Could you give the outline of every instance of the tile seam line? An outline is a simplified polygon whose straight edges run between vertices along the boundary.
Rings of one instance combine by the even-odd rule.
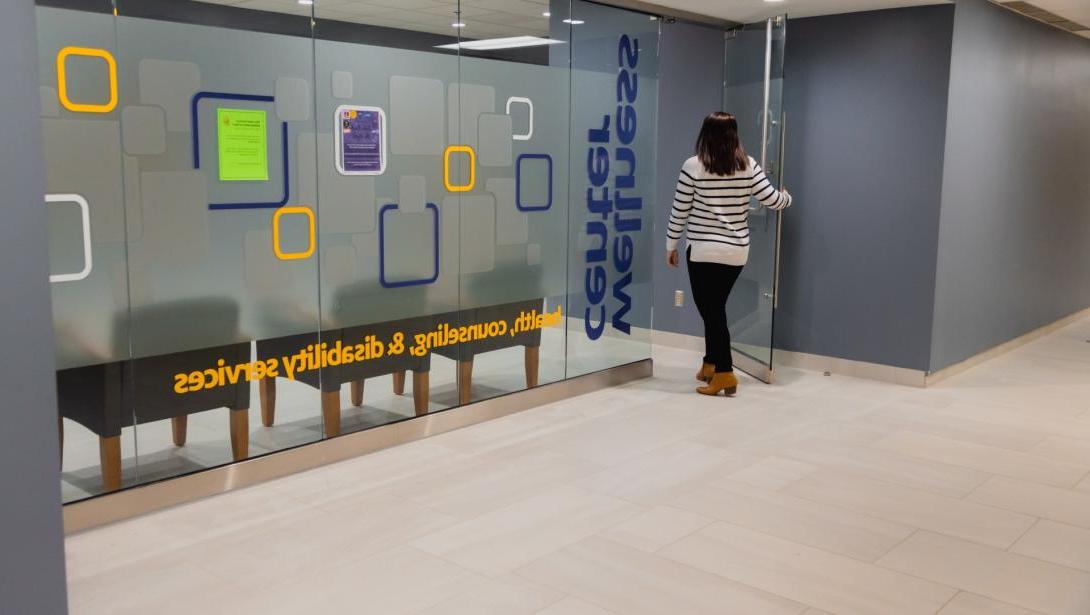
[[[828,555],[849,559],[857,563],[874,567],[886,572],[890,572],[931,584],[947,589],[954,590],[955,595],[960,588],[918,576],[914,574],[897,570],[878,564],[877,561],[871,562],[840,553],[832,552],[820,547],[816,547],[770,534],[762,531],[725,521],[718,520],[717,522],[747,531],[757,533],[781,541],[807,548],[816,550]],[[690,566],[697,570],[707,573],[745,585],[751,586],[739,580],[707,570]],[[775,595],[800,604],[809,604],[803,601],[778,594],[766,589],[755,587],[759,590],[767,594]],[[922,529],[916,528],[912,534],[901,541],[903,543]],[[689,565],[665,556],[664,559],[684,565]],[[809,605],[813,608],[825,609]],[[701,530],[706,529],[713,523]]]
[[[834,506],[883,521],[895,523],[914,528],[918,531],[931,532],[945,537],[963,541],[975,545],[1003,550],[1003,548],[963,537],[953,535],[947,532],[918,527],[911,524],[873,515],[862,511],[854,511],[843,506],[819,501],[801,495],[787,494],[820,505]],[[965,499],[966,502],[1009,514],[1021,516],[1031,520],[1036,518],[1035,516],[990,505]],[[899,487],[913,489],[913,487],[909,487],[895,483],[886,483]],[[930,495],[938,495],[932,492],[927,491]],[[877,482],[887,482],[878,479]],[[947,498],[951,496],[938,496]],[[959,498],[950,498],[956,500]]]
[[[594,600],[578,594],[574,594],[562,588],[550,583],[529,578],[520,572],[522,568],[541,559],[541,557],[516,568],[507,573],[521,580],[554,590],[564,595],[564,597],[549,605],[534,612],[540,613],[554,605],[559,603],[568,598],[573,598],[591,604],[600,608],[612,615],[617,615],[614,610]]]
[[[1069,572],[1073,572],[1086,577],[1090,580],[1090,571],[1071,567],[1066,565],[1032,556],[982,544],[965,539],[948,535],[941,532],[920,528],[918,531],[933,534],[946,538],[956,540],[967,543],[973,546],[996,550],[1008,555],[1033,560],[1040,563],[1065,569]],[[1035,612],[1034,608],[1010,602],[1004,599],[979,593],[969,589],[963,588],[957,588],[960,590],[978,595]],[[882,564],[876,564],[888,570],[902,572]],[[912,576],[917,576],[909,573],[902,573]]]
[[[692,565],[669,557],[658,552],[647,552],[598,534],[592,535],[575,542],[565,548],[585,542],[587,538],[593,537],[610,542],[619,546],[646,554],[664,562],[680,566],[688,570],[705,575],[709,575],[752,590],[766,597],[772,597],[801,605],[805,608],[800,613],[804,612],[806,608],[814,608],[804,602],[748,583],[743,581]],[[721,521],[717,520],[697,532],[717,523],[726,523]],[[576,596],[582,600],[583,596]]]
[[[818,506],[831,508],[851,514],[861,516],[876,522],[896,525],[913,530],[910,534],[900,541],[901,543],[921,528],[903,522],[895,521],[874,515],[865,511],[854,510],[838,504],[834,504],[826,502],[821,502],[790,493],[782,491],[786,486],[778,490],[769,491],[769,493],[781,495],[799,500],[805,503],[813,504]],[[729,489],[711,486],[711,488],[721,492],[732,493]],[[679,509],[693,514],[699,514],[702,516],[708,516],[698,512],[682,508]],[[716,522],[732,523],[731,522],[715,517]],[[852,557],[854,556],[843,555],[863,562],[867,562],[867,560]],[[804,477],[786,485],[788,486],[805,478]],[[774,503],[771,504],[778,508],[784,508]],[[758,496],[757,499],[768,499],[763,496]],[[785,538],[777,537],[783,540],[791,540]],[[830,552],[834,554],[841,555],[840,553]],[[811,548],[823,549],[815,546]],[[798,543],[808,546],[803,543]],[[872,561],[867,563],[874,563]]]
[[[803,459],[790,456],[791,451],[784,451],[787,458],[818,465],[819,469],[828,472],[836,472],[850,474],[854,477],[867,479],[902,488],[925,492],[933,496],[964,500],[982,485],[997,476],[990,473],[945,463],[931,461],[933,463],[963,470],[968,470],[988,475],[983,481],[964,494],[956,496],[946,494],[927,487],[911,485],[891,480],[885,477],[875,477],[861,472],[852,468],[842,468],[825,464],[816,464]],[[859,448],[864,448],[878,452],[891,453],[905,458],[910,461],[929,461],[931,460],[921,460],[881,449],[874,448],[869,445],[860,445]],[[798,479],[799,481],[804,480],[810,476]],[[795,483],[789,483],[785,488]],[[803,498],[815,502],[809,498]]]
[[[909,427],[902,427],[895,430],[874,443],[878,444],[895,436],[900,432],[907,432],[930,438],[945,440],[958,444],[990,448],[1006,453],[1014,453],[1028,456],[1034,459],[1063,466],[1074,471],[1080,470],[1084,472],[1076,483],[1090,476],[1090,464],[1083,464],[1046,456],[1034,452],[1030,449],[1026,450],[1019,450],[991,444],[985,444],[939,434],[918,431]],[[880,450],[898,453],[910,457],[984,472],[995,475],[1006,476],[1002,474],[927,457],[922,457],[909,453],[902,453],[889,449],[874,447]],[[1059,434],[1049,434],[1045,432],[1040,432],[1046,434],[1042,440],[1034,444],[1034,448],[1050,438],[1063,437]],[[1090,444],[1090,438],[1068,437],[1079,440]],[[997,424],[981,421],[976,421],[992,427]],[[967,418],[962,420],[973,421]]]

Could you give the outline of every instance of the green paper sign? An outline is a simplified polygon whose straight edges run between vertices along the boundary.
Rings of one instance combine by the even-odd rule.
[[[219,175],[220,181],[268,181],[266,110],[217,108]]]

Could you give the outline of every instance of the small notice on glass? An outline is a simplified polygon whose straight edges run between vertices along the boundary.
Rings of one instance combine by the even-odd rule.
[[[269,179],[268,163],[266,110],[217,108],[217,131],[219,166],[219,180],[224,181],[265,181]]]
[[[338,172],[344,175],[378,175],[383,173],[386,165],[385,116],[382,108],[347,105],[341,105],[336,111],[336,164]]]

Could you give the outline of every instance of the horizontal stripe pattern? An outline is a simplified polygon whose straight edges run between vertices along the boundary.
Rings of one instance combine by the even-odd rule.
[[[749,169],[731,176],[712,175],[705,170],[697,158],[693,157],[686,161],[679,175],[667,229],[667,248],[675,250],[683,232],[695,252],[703,246],[742,250],[747,250],[750,242],[748,223],[749,206],[751,199],[756,199],[762,206],[775,210],[781,210],[791,205],[791,197],[775,188],[768,179],[758,163],[751,158]]]

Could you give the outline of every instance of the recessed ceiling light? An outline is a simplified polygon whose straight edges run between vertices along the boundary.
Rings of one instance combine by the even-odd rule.
[[[551,12],[547,11],[542,13],[542,16],[547,17],[551,17]]]
[[[559,44],[565,42],[560,40],[530,36],[509,37],[488,39],[470,40],[436,46],[437,48],[448,49],[464,49],[482,51],[540,46]]]
[[[452,27],[457,28],[462,28],[466,27],[466,23],[462,22],[458,21],[460,22],[455,22],[451,24]]]
[[[298,4],[305,5],[312,5],[314,4],[314,0],[298,0]]]
[[[581,25],[585,23],[585,20],[573,19],[568,18],[570,19],[564,19],[563,22],[568,24],[575,25]]]

